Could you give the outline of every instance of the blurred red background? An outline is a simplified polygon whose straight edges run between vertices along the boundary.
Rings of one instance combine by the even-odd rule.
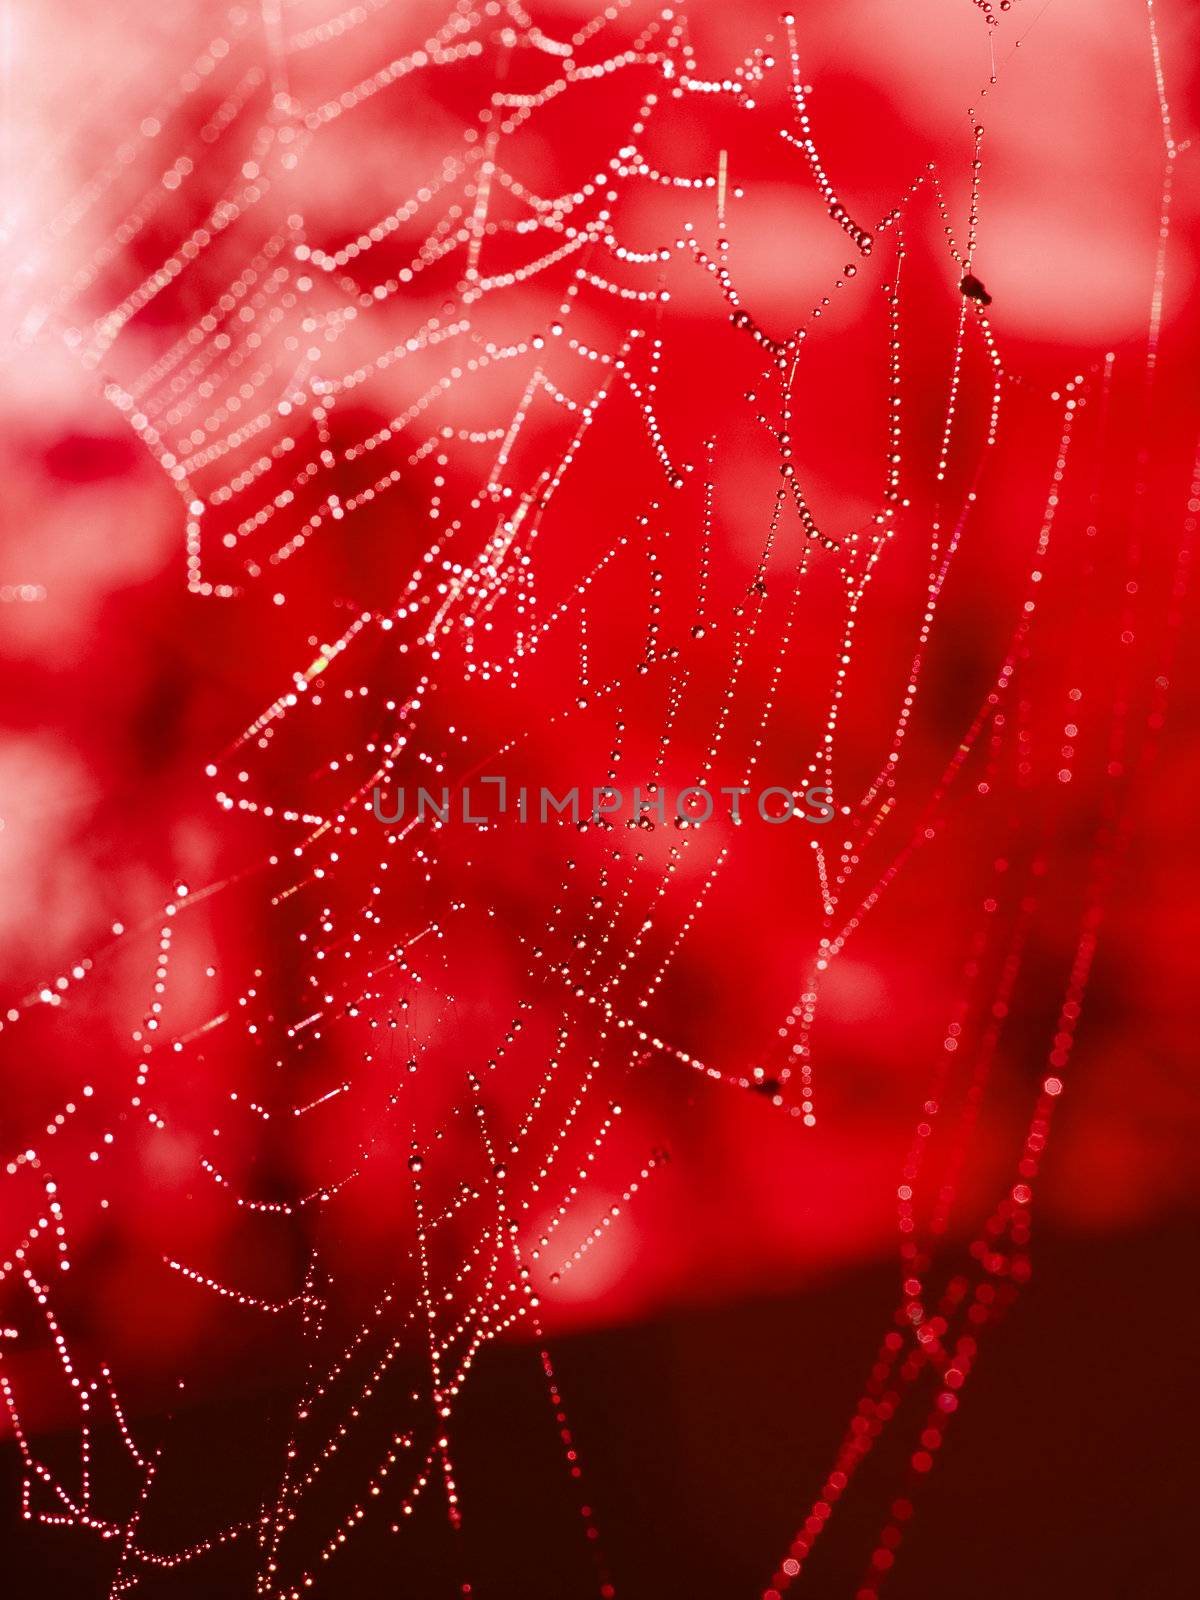
[[[1174,1583],[1177,1478],[1145,1367],[1183,1375],[1187,1244],[1196,1206],[1192,991],[1195,656],[1185,599],[1199,492],[1193,14],[1181,4],[841,0],[782,21],[769,7],[366,3],[331,19],[314,3],[148,8],[134,0],[88,16],[15,8],[6,30],[3,718],[0,943],[5,958],[2,1309],[18,1569],[67,1593],[233,1593],[375,1593],[399,1562],[410,1594],[533,1594],[953,1591],[1070,1593],[1153,1594]],[[457,788],[487,772],[530,785],[830,784],[840,814],[830,825],[522,826],[381,828],[368,811],[372,784]],[[1155,1491],[1103,1562],[1084,1513],[1137,1459]],[[1021,1561],[964,1576],[983,1520]],[[1124,1343],[1109,1325],[1155,1317],[1161,1341]],[[1138,1538],[1157,1508],[1161,1577]]]

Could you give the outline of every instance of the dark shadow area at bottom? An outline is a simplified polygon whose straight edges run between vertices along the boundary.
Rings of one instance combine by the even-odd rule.
[[[451,1427],[464,1527],[450,1531],[441,1481],[433,1480],[398,1536],[387,1531],[398,1509],[384,1496],[306,1594],[343,1600],[455,1600],[469,1582],[471,1600],[587,1600],[600,1592],[579,1503],[594,1507],[604,1561],[619,1600],[756,1600],[818,1493],[895,1302],[895,1270],[878,1266],[779,1298],[687,1310],[644,1324],[559,1339],[552,1352],[583,1470],[581,1486],[570,1483],[536,1350],[511,1344],[482,1355]],[[1149,1233],[1035,1243],[1035,1278],[1003,1324],[990,1333],[881,1594],[888,1600],[1049,1600],[1140,1600],[1191,1592],[1195,1571],[1193,1509],[1200,1482],[1193,1441],[1200,1410],[1193,1365],[1200,1325],[1195,1225],[1178,1221]],[[19,1458],[9,1442],[0,1454],[0,1564],[5,1594],[79,1600],[108,1595],[119,1545],[76,1530],[47,1530],[19,1517]],[[894,1441],[885,1436],[841,1501],[792,1596],[853,1600],[919,1422],[916,1408]],[[237,1502],[244,1486],[276,1480],[289,1399],[262,1382],[191,1409],[172,1422],[168,1446],[182,1433],[222,1463],[220,1493]],[[256,1553],[251,1539],[169,1572],[139,1567],[138,1599],[251,1600]],[[166,1472],[157,1486],[156,1546],[217,1523],[227,1510],[208,1479]],[[311,1511],[325,1538],[349,1510],[378,1459],[378,1429],[366,1440],[349,1435],[335,1460],[339,1495]],[[156,1419],[142,1418],[136,1430],[154,1436]]]

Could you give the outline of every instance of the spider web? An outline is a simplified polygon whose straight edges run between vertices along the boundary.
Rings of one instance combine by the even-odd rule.
[[[603,1259],[674,1172],[696,1100],[746,1103],[783,1130],[799,1162],[838,1096],[821,1035],[826,986],[906,882],[955,874],[945,1019],[904,1085],[911,1136],[895,1185],[899,1291],[847,1431],[764,1592],[789,1588],[878,1440],[904,1445],[857,1594],[880,1590],[987,1338],[1029,1278],[1033,1204],[1129,822],[1128,796],[1162,729],[1195,513],[1176,511],[1177,550],[1147,572],[1145,512],[1122,523],[1104,451],[1127,393],[1144,486],[1177,158],[1152,6],[1147,13],[1163,140],[1163,218],[1145,350],[1046,376],[1010,366],[979,249],[988,132],[1009,8],[976,1],[992,67],[960,132],[879,205],[844,195],[821,128],[830,105],[804,76],[804,25],[789,18],[732,56],[701,44],[703,11],[624,4],[542,25],[513,0],[432,12],[379,0],[339,12],[267,0],[232,12],[76,192],[22,228],[31,269],[10,288],[13,361],[54,343],[130,429],[168,486],[187,587],[196,606],[253,620],[204,635],[232,675],[260,629],[288,667],[194,780],[222,833],[223,875],[175,887],[154,919],[131,921],[7,1009],[3,1040],[19,1063],[26,1027],[64,1058],[87,1050],[86,993],[142,974],[146,1003],[126,1033],[124,1066],[33,1117],[10,1154],[3,1391],[25,1470],[24,1515],[109,1541],[112,1596],[246,1546],[261,1595],[321,1593],[367,1526],[403,1537],[430,1502],[457,1528],[456,1425],[479,1364],[497,1339],[522,1338],[536,1354],[599,1594],[617,1593],[552,1351],[558,1308],[604,1295]],[[153,1516],[173,1429],[140,1422],[89,1324],[78,1282],[103,1271],[102,1230],[146,1205],[168,1149],[190,1205],[165,1214],[155,1270],[228,1343],[259,1339],[299,1371],[270,1486],[235,1515],[165,1544]],[[665,814],[476,824],[412,813],[383,828],[371,810],[377,788],[462,792],[491,774],[516,787],[831,791],[830,827]],[[1015,1016],[1041,1015],[1027,969],[1049,922],[1060,934],[1059,999],[998,1160],[978,1156],[989,1090]],[[777,170],[791,186],[813,253],[756,293],[753,178]],[[790,953],[774,1010],[729,1006],[771,934],[746,908],[775,901]],[[949,669],[939,641],[956,606],[978,632],[978,654],[946,707],[927,705]],[[24,1419],[57,1380],[74,1408],[77,1449],[66,1461]],[[1104,517],[1124,535],[1094,555]]]

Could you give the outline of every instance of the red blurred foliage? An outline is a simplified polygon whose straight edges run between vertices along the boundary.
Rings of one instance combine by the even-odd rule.
[[[0,922],[5,971],[4,1357],[27,1429],[77,1417],[29,1278],[43,1285],[77,1364],[156,1406],[181,1372],[204,1394],[246,1368],[297,1363],[303,1297],[323,1301],[334,1348],[383,1292],[422,1305],[413,1195],[439,1215],[429,1270],[446,1282],[514,1220],[530,1278],[479,1304],[548,1334],[809,1283],[816,1273],[895,1252],[897,1199],[917,1124],[933,1117],[926,1200],[960,1255],[1030,1178],[1038,1228],[1107,1234],[1194,1208],[1191,994],[1195,651],[1181,618],[1197,498],[1194,114],[1194,20],[1181,5],[1016,4],[995,26],[971,3],[843,1],[804,8],[796,29],[799,81],[823,171],[874,247],[859,255],[780,127],[797,128],[785,32],[767,5],[695,4],[686,23],[632,3],[591,34],[585,5],[459,7],[457,33],[434,4],[394,0],[319,38],[320,8],[107,7],[61,31],[53,6],[16,22],[21,138],[6,190],[20,265],[11,277],[1,584],[31,589],[6,601]],[[823,906],[811,829],[715,821],[698,831],[448,826],[385,843],[359,792],[398,736],[390,782],[437,787],[500,771],[514,784],[738,783],[750,755],[761,786],[822,781],[831,704],[837,705],[829,868],[848,867],[839,906]],[[1018,1167],[1054,1050],[1070,1056],[1045,1172]],[[807,533],[781,474],[778,347],[802,329],[783,362],[794,477],[827,548]],[[1081,927],[1104,913],[1087,995],[1058,1039]],[[574,194],[596,237],[531,273],[577,219],[528,198]],[[992,298],[986,310],[961,294],[975,157],[980,181],[973,270]],[[809,1058],[792,1052],[802,994],[820,993]],[[927,641],[919,635],[931,577],[957,539]],[[728,182],[722,236],[716,187],[652,182],[653,171]],[[1022,966],[1003,1002],[991,993],[1015,938]],[[165,1263],[285,1311],[251,1311]],[[526,119],[519,109],[565,71],[573,82]],[[774,67],[730,81],[773,34]],[[372,76],[417,49],[426,59],[372,88]],[[554,1211],[578,1170],[578,1196],[560,1230]],[[854,583],[854,644],[837,679]]]

